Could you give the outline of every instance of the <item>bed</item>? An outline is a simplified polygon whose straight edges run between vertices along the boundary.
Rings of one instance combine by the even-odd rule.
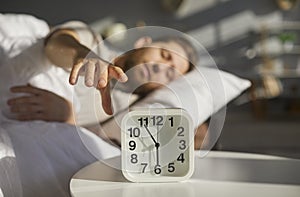
[[[118,148],[108,143],[81,126],[99,121],[99,114],[95,113],[95,106],[100,106],[97,97],[93,97],[93,102],[80,97],[88,93],[86,89],[70,87],[66,82],[68,75],[52,65],[42,56],[43,38],[49,31],[48,25],[44,21],[28,15],[0,14],[1,33],[0,37],[1,45],[0,83],[1,103],[0,123],[0,196],[69,196],[69,181],[73,174],[83,167],[97,160],[105,159],[119,155],[120,152]],[[180,107],[186,109],[193,118],[195,128],[209,118],[220,123],[224,122],[224,106],[251,85],[249,81],[225,72],[210,68],[201,68],[201,72],[196,71],[190,73],[185,77],[171,83],[166,87],[152,93],[142,100],[134,104],[131,109],[143,107]],[[5,101],[12,96],[9,92],[9,87],[28,83],[28,82],[41,88],[47,89],[56,93],[73,102],[77,106],[78,122],[76,126],[63,123],[38,121],[22,122],[10,119],[11,115]],[[124,111],[114,117],[116,123],[120,121],[129,108],[125,107],[131,99],[131,95],[123,95],[122,100],[114,99],[114,104]],[[213,145],[221,130],[220,124],[212,124],[211,131],[218,130],[209,146]],[[108,121],[104,127],[111,132],[118,132],[112,124]],[[38,66],[31,72],[29,67],[33,65],[48,65],[43,67]],[[113,98],[119,97],[120,92],[114,91]],[[222,99],[216,99],[221,91]],[[94,90],[90,90],[90,95],[95,95]],[[22,61],[25,55],[28,61]],[[80,106],[84,106],[84,110],[80,110]],[[15,29],[20,27],[22,31]],[[186,85],[190,87],[187,91]]]

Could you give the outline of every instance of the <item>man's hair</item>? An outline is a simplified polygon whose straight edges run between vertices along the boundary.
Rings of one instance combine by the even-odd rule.
[[[163,37],[155,39],[154,42],[174,42],[178,44],[183,48],[187,55],[189,63],[189,67],[188,72],[192,70],[196,66],[193,64],[196,64],[199,59],[199,57],[198,53],[196,49],[193,45],[187,38],[176,36],[165,36],[167,37]]]

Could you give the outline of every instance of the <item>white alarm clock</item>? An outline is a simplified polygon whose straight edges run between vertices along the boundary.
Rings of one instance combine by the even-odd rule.
[[[188,179],[192,175],[194,168],[194,128],[192,122],[192,120],[185,110],[181,109],[168,109],[164,108],[156,109],[150,108],[148,109],[144,109],[132,111],[125,115],[122,121],[121,145],[122,151],[122,172],[125,178],[133,182],[159,182],[180,181]]]

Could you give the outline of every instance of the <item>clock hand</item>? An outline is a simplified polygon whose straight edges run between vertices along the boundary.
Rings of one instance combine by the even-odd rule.
[[[158,144],[153,136],[145,124],[144,126],[145,128],[148,133],[153,141],[155,145],[156,147],[157,145]]]
[[[159,153],[158,149],[160,145],[155,139],[151,133],[146,125],[144,125],[145,128],[148,133],[153,141],[155,145],[156,149],[157,164],[158,166],[159,164]]]
[[[155,144],[156,150],[157,164],[158,166],[159,164],[159,148],[160,144],[158,143]],[[157,142],[158,140],[158,127],[160,126],[157,126]]]
[[[156,150],[157,164],[158,166],[159,164],[159,149],[158,149],[160,145],[161,144],[157,143],[155,144]]]

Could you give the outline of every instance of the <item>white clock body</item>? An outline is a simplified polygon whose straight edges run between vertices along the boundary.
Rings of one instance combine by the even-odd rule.
[[[129,112],[122,120],[121,146],[122,150],[122,172],[126,179],[133,182],[161,182],[180,181],[188,179],[192,175],[194,168],[194,129],[192,120],[188,114],[182,109],[168,109],[162,108],[158,109],[148,108]]]

